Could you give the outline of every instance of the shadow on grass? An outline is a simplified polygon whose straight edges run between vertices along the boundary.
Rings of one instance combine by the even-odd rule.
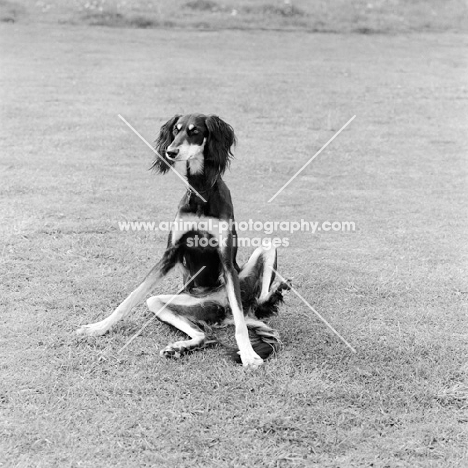
[[[23,17],[26,13],[26,9],[21,5],[14,2],[9,1],[5,0],[0,0],[0,22],[10,23],[14,23]]]
[[[161,28],[170,28],[176,26],[176,23],[167,20],[163,21],[138,15],[132,16],[127,16],[117,12],[107,11],[101,12],[89,12],[81,16],[81,20],[87,24],[93,26],[101,26],[121,28],[134,28],[138,29]]]
[[[230,30],[319,33],[348,33],[361,35],[382,35],[397,34],[403,32],[459,30],[465,30],[467,14],[462,0],[454,0],[451,8],[442,8],[436,0],[410,5],[404,0],[395,0],[399,8],[384,4],[363,6],[361,0],[341,0],[324,6],[316,2],[304,3],[298,6],[291,0],[246,0],[242,2],[207,0],[178,0],[149,3],[122,3],[111,5],[103,0],[98,0],[84,4],[63,2],[56,8],[45,2],[26,2],[26,0],[0,0],[0,22],[17,23],[27,16],[29,22],[54,21],[64,25],[84,25],[117,28],[140,29],[166,29],[170,28],[211,31]]]
[[[234,7],[219,5],[216,1],[210,0],[190,0],[183,5],[183,7],[194,11],[209,12],[223,12],[231,14],[243,13],[247,14],[262,15],[285,17],[304,17],[309,15],[305,11],[291,3],[286,2],[281,6],[271,3],[260,5],[243,5],[233,8]]]
[[[246,6],[241,8],[241,11],[252,14],[256,14],[285,17],[305,17],[309,15],[303,10],[291,4],[286,4],[279,6],[270,4],[257,6]]]
[[[239,12],[247,16],[257,18],[256,21],[244,23],[237,21],[235,17],[231,15],[230,10],[225,8],[210,0],[195,0],[185,3],[184,8],[203,13],[222,13],[224,17],[208,18],[203,20],[197,19],[182,18],[178,21],[162,20],[150,16],[136,15],[128,15],[115,11],[106,10],[100,11],[90,11],[80,16],[78,22],[83,22],[91,26],[100,26],[122,28],[148,29],[153,28],[188,28],[208,30],[233,29],[249,30],[254,29],[283,29],[280,27],[262,27],[262,18],[275,16],[279,18],[290,19],[294,22],[286,25],[295,29],[308,30],[314,32],[323,29],[316,27],[308,28],[308,23],[296,21],[308,15],[304,11],[292,6],[279,7],[271,5],[240,7]]]
[[[250,22],[244,23],[225,21],[220,19],[216,20],[187,20],[181,21],[161,20],[140,15],[127,15],[114,11],[88,12],[80,16],[78,21],[67,21],[64,23],[75,24],[85,23],[90,26],[101,26],[113,28],[156,29],[160,28],[164,29],[175,28],[179,28],[212,31],[225,29],[230,30],[258,30],[292,32],[300,31],[311,33],[328,33],[335,34],[341,32],[337,29],[333,29],[327,28],[325,24],[319,21],[313,24],[311,24],[301,19],[308,14],[300,12],[285,13],[281,8],[282,13],[277,12],[273,13],[293,20],[288,24],[283,26],[279,25],[275,26],[269,25],[263,26],[257,22]],[[381,30],[364,27],[351,30],[352,33],[369,35],[374,34],[389,34],[390,30]],[[250,8],[245,7],[246,11],[250,12]]]
[[[186,3],[185,3],[184,7],[192,10],[205,12],[209,11],[213,12],[218,11],[222,9],[218,4],[217,2],[210,0],[191,0]]]

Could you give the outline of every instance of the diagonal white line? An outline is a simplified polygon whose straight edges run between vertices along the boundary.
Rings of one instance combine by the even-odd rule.
[[[357,353],[355,349],[326,319],[307,302],[298,291],[297,291],[290,285],[292,291],[301,299],[303,303],[319,317],[333,332],[335,334],[350,348],[352,352]],[[288,281],[283,277],[272,267],[270,267],[274,273],[276,273],[284,282]]]
[[[298,176],[300,172],[310,164],[328,145],[347,127],[354,119],[356,116],[355,114],[332,138],[328,140],[328,142],[323,145],[321,149],[308,161],[292,176],[290,180],[279,189],[275,195],[268,200],[268,204],[272,201]]]
[[[172,297],[159,311],[159,312],[165,309],[188,285],[189,284],[198,276],[201,271],[205,269],[205,266],[202,266],[198,272]],[[138,332],[134,334],[118,352],[119,353],[121,353],[134,339],[138,337],[145,328],[156,318],[156,313],[152,318],[143,325]]]
[[[156,150],[129,122],[120,114],[118,114],[118,117],[138,136],[156,155],[159,158],[183,181],[183,183],[187,185],[202,201],[206,203],[206,199],[201,196],[198,191],[193,188],[182,175],[171,166]]]

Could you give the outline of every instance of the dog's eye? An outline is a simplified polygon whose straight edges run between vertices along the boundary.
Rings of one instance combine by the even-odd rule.
[[[177,135],[179,131],[176,127],[174,127],[173,132],[174,135]]]
[[[195,129],[193,129],[192,132],[192,134],[197,135],[195,134],[199,134],[199,130]]]

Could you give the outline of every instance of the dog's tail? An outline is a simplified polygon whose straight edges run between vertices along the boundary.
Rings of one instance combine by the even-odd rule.
[[[263,360],[275,354],[279,351],[281,344],[278,332],[267,325],[263,322],[249,317],[246,317],[245,319],[253,349]],[[230,350],[230,355],[236,362],[241,363],[241,359],[237,348],[235,348]]]

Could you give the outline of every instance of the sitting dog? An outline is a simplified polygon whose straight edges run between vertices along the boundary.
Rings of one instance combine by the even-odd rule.
[[[152,167],[162,174],[168,172],[176,162],[185,164],[185,176],[189,187],[179,204],[178,211],[162,258],[142,282],[117,308],[108,318],[96,323],[83,326],[76,333],[90,336],[103,335],[117,322],[127,316],[136,305],[142,302],[153,289],[160,279],[177,265],[182,269],[185,287],[184,291],[177,295],[162,295],[151,297],[147,301],[149,309],[154,312],[159,320],[170,324],[188,335],[190,339],[170,344],[160,352],[162,356],[177,357],[188,351],[204,347],[213,342],[206,333],[206,324],[235,324],[235,336],[238,348],[234,355],[244,366],[257,367],[270,355],[278,350],[280,343],[277,332],[265,324],[262,320],[276,313],[284,293],[290,286],[288,282],[282,282],[273,287],[277,262],[277,253],[275,247],[257,248],[244,266],[240,268],[236,262],[237,244],[233,207],[230,192],[222,178],[232,156],[232,148],[236,141],[232,127],[215,115],[190,114],[182,116],[176,115],[161,127],[155,148],[157,156]]]

